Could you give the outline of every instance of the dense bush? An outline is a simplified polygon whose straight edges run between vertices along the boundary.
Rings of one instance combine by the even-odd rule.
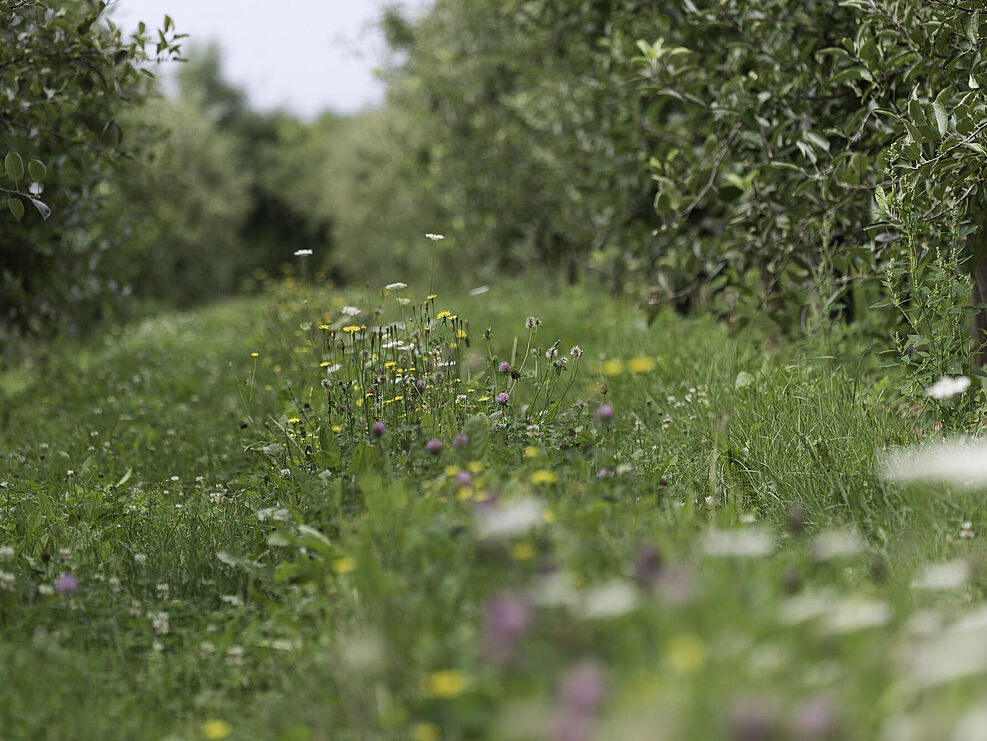
[[[0,245],[0,330],[7,333],[78,324],[104,313],[107,303],[120,297],[124,285],[104,264],[120,246],[117,237],[92,229],[104,191],[103,184],[135,139],[116,122],[122,111],[140,101],[148,91],[148,75],[143,65],[150,57],[169,58],[179,51],[170,17],[154,42],[144,28],[128,39],[105,18],[106,3],[89,0],[49,4],[34,0],[1,0],[0,5],[0,132],[4,169],[0,184],[3,236]]]
[[[408,147],[423,174],[415,183],[445,211],[449,234],[460,237],[468,259],[512,266],[531,260],[600,270],[615,285],[650,291],[654,301],[711,302],[722,313],[770,316],[784,328],[806,314],[826,321],[839,311],[857,317],[879,298],[882,275],[891,261],[908,261],[910,242],[923,265],[932,258],[931,246],[981,249],[969,242],[984,209],[979,191],[987,126],[978,10],[964,5],[914,0],[855,0],[843,4],[692,0],[655,4],[626,0],[439,3],[416,22],[389,15],[384,26],[401,54],[393,72],[391,106],[403,116],[413,111],[430,135]]]

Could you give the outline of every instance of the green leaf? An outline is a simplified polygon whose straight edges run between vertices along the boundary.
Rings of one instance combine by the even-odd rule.
[[[8,177],[12,180],[16,182],[22,179],[24,174],[24,169],[23,162],[19,154],[12,152],[8,152],[4,160],[4,167]]]
[[[8,198],[8,207],[15,219],[19,222],[23,218],[25,210],[24,204],[17,198]]]
[[[34,182],[41,183],[45,180],[47,173],[46,166],[39,160],[33,159],[28,162],[28,171],[31,178]]]
[[[466,453],[471,460],[484,460],[489,446],[489,418],[483,414],[476,414],[468,418],[463,427],[463,433],[467,439]]]
[[[939,132],[941,136],[945,136],[948,130],[948,116],[943,105],[935,101],[932,106]]]
[[[322,425],[319,430],[318,435],[322,458],[321,465],[327,468],[337,469],[341,466],[342,458],[341,450],[336,436],[329,425]]]

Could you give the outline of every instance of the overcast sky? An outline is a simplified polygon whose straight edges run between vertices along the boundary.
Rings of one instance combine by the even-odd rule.
[[[351,112],[383,102],[384,86],[374,77],[373,68],[380,63],[384,43],[374,24],[384,0],[238,0],[116,0],[113,19],[126,32],[134,31],[142,19],[150,27],[159,28],[166,13],[174,19],[178,32],[191,34],[186,43],[217,41],[223,53],[224,74],[229,81],[246,90],[251,103],[262,110],[281,107],[307,118],[325,110]],[[428,0],[406,0],[399,4],[415,9],[423,7]]]

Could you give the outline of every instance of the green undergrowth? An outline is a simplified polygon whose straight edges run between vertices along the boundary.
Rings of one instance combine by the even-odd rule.
[[[297,289],[151,319],[56,349],[42,367],[4,373],[0,470],[0,738],[336,739],[585,738],[729,738],[942,738],[976,717],[985,682],[968,654],[987,650],[987,637],[952,624],[982,599],[982,518],[975,494],[890,485],[876,476],[882,452],[933,434],[900,406],[867,346],[845,338],[777,346],[755,333],[735,337],[713,322],[661,314],[650,327],[643,312],[595,291],[543,281],[427,294],[421,287],[307,292]]]

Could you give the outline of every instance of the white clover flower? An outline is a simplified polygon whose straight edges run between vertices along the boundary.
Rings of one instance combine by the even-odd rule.
[[[133,557],[136,565],[141,566],[145,565],[147,561],[147,557],[146,554],[140,553],[135,553]]]
[[[702,538],[704,554],[711,556],[732,557],[741,558],[765,556],[770,554],[774,549],[774,540],[768,531],[754,527],[732,530],[708,530]]]
[[[399,291],[404,289],[408,287],[406,283],[400,282],[396,282],[385,285],[385,289],[389,291]]]
[[[934,384],[926,389],[926,395],[932,398],[941,400],[950,398],[963,392],[970,386],[971,382],[969,378],[965,376],[955,376],[953,377],[943,376]]]
[[[294,256],[309,256],[313,254],[313,251],[310,249],[299,249],[294,252]]]
[[[0,561],[6,561],[10,560],[14,557],[15,553],[13,547],[9,546],[2,546],[0,549]]]
[[[363,313],[362,310],[357,307],[351,306],[345,306],[341,308],[341,313],[347,316],[357,316]]]
[[[14,589],[16,578],[15,574],[4,571],[0,571],[0,589],[10,591]]]
[[[441,234],[430,233],[426,233],[425,235],[427,239],[434,241],[440,241],[445,239],[445,236]]]
[[[940,481],[968,487],[983,486],[987,481],[987,441],[959,438],[954,440],[905,448],[887,456],[883,463],[881,474],[885,478],[901,482],[918,481]]]
[[[243,664],[243,660],[245,653],[245,651],[241,645],[234,645],[227,650],[226,659],[227,663],[233,666],[239,666]]]
[[[151,615],[153,631],[158,635],[165,635],[170,632],[169,617],[168,613],[163,611]]]
[[[544,522],[543,516],[544,508],[541,502],[535,499],[525,499],[518,501],[486,507],[478,510],[476,516],[479,535],[484,538],[510,537],[524,533]]]

